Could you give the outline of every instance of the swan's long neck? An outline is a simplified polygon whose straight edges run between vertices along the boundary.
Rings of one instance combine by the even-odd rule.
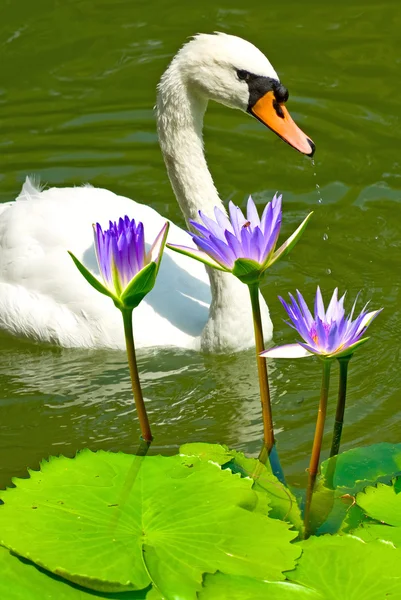
[[[188,224],[190,219],[199,220],[198,210],[212,217],[215,205],[225,210],[217,192],[207,165],[203,149],[203,139],[202,134],[204,114],[207,106],[207,100],[191,91],[184,81],[180,63],[175,59],[162,77],[159,87],[157,106],[158,134],[160,143],[170,180],[178,202]],[[253,346],[253,335],[247,286],[243,284],[232,275],[208,268],[212,297],[208,322],[202,334],[201,344],[204,350],[221,351],[238,348],[238,336],[243,335],[243,347]]]
[[[204,114],[207,106],[207,100],[190,92],[187,86],[183,83],[180,68],[173,62],[164,75],[159,85],[159,90],[157,106],[159,140],[171,183],[178,202],[188,225],[190,219],[199,220],[198,209],[212,217],[214,207],[219,206],[224,209],[207,166],[203,148],[203,138],[202,134]]]

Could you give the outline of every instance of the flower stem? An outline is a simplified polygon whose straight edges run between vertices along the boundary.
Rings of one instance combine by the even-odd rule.
[[[320,400],[317,420],[309,468],[304,516],[305,540],[310,536],[310,515],[313,492],[318,470],[321,450],[327,409],[327,404],[330,378],[331,360],[323,360],[323,370],[321,390]]]
[[[339,359],[340,372],[338,398],[335,419],[330,457],[338,455],[341,441],[342,430],[344,421],[345,404],[346,400],[347,382],[348,367],[351,356],[347,356]]]
[[[269,455],[275,443],[274,436],[272,414],[266,359],[260,357],[260,353],[265,350],[260,309],[259,296],[259,283],[248,285],[251,300],[253,316],[256,351],[256,357],[258,370],[262,411],[264,434],[264,442]]]
[[[132,309],[123,309],[122,311],[127,353],[133,394],[141,430],[142,439],[146,442],[150,443],[153,439],[145,406],[139,379],[134,342],[132,323]]]

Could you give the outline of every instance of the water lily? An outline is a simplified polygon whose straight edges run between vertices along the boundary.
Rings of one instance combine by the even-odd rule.
[[[273,348],[262,353],[263,357],[278,358],[297,358],[317,355],[322,358],[340,358],[352,355],[357,348],[370,338],[364,336],[368,327],[382,309],[368,312],[366,305],[355,319],[354,315],[357,298],[354,303],[351,312],[346,316],[344,306],[345,294],[338,300],[338,288],[335,289],[326,311],[320,290],[318,286],[314,306],[314,314],[313,317],[301,293],[297,290],[297,299],[290,293],[290,303],[285,302],[283,298],[279,298],[291,320],[290,326],[294,328],[304,340],[296,343]]]
[[[207,216],[200,210],[199,215],[203,223],[191,220],[190,223],[195,232],[190,234],[198,249],[183,246],[168,244],[169,248],[198,260],[213,268],[232,273],[245,283],[249,284],[258,281],[265,271],[281,257],[288,253],[301,236],[312,213],[310,213],[293,234],[276,250],[276,246],[280,231],[282,216],[282,196],[276,194],[266,206],[260,218],[252,196],[248,200],[246,217],[239,207],[229,202],[229,217],[219,208],[215,207],[214,212],[215,220]]]
[[[370,338],[364,336],[369,325],[383,309],[367,312],[367,303],[355,319],[354,315],[357,297],[350,312],[346,317],[344,306],[345,294],[338,300],[338,291],[336,287],[326,310],[320,289],[317,287],[313,316],[300,292],[297,290],[297,300],[291,293],[289,304],[279,297],[291,321],[289,325],[297,331],[304,341],[281,346],[260,353],[262,357],[281,358],[297,358],[316,355],[322,359],[322,380],[318,414],[308,473],[308,478],[304,514],[305,538],[311,534],[311,507],[315,483],[318,471],[327,410],[331,366],[334,359],[338,359],[340,366],[340,380],[331,451],[331,457],[339,453],[344,418],[348,364],[355,350]],[[326,479],[326,486],[331,487],[334,471]],[[330,464],[335,470],[335,462]]]
[[[154,241],[149,251],[146,253],[144,230],[143,224],[126,216],[115,222],[109,222],[109,228],[104,230],[98,222],[93,226],[96,255],[99,269],[103,282],[93,276],[79,260],[70,252],[71,257],[82,274],[91,285],[100,292],[112,298],[118,308],[135,308],[145,296],[154,286],[168,232],[169,225],[167,221]]]
[[[98,222],[93,226],[96,255],[99,269],[103,282],[98,279],[70,252],[69,253],[78,269],[88,282],[99,292],[111,298],[116,306],[122,312],[127,352],[132,388],[143,440],[149,445],[152,440],[152,435],[140,384],[135,350],[132,321],[133,310],[149,292],[153,289],[160,264],[168,233],[169,223],[165,223],[147,253],[145,246],[145,237],[143,224],[126,216],[115,222],[109,222],[109,228],[104,230]]]
[[[259,354],[265,349],[260,310],[259,289],[260,280],[265,271],[281,257],[288,253],[300,238],[312,214],[311,212],[293,234],[276,250],[282,219],[282,196],[276,194],[264,209],[260,218],[252,196],[248,200],[246,217],[239,207],[230,202],[228,215],[215,206],[213,219],[199,211],[201,223],[191,220],[190,224],[195,232],[190,234],[198,249],[168,244],[171,249],[191,257],[213,268],[233,274],[248,286],[252,308],[255,335],[256,357],[258,370],[264,434],[264,447],[260,455],[260,461],[267,455],[270,459],[273,471],[283,482],[284,478],[278,461],[274,464],[276,453],[272,452],[275,443],[268,376],[266,362]]]

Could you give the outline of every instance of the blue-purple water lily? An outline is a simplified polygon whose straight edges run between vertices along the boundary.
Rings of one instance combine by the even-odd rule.
[[[247,215],[245,216],[239,207],[229,202],[229,217],[219,208],[215,207],[214,212],[215,220],[198,211],[203,224],[191,220],[190,223],[196,233],[189,233],[199,249],[169,244],[168,247],[176,251],[194,258],[213,268],[232,273],[245,283],[251,283],[258,280],[267,268],[291,250],[300,237],[312,213],[310,213],[294,233],[276,251],[276,245],[280,231],[282,216],[282,196],[276,194],[272,200],[266,206],[260,218],[253,199],[249,197],[247,205]]]
[[[364,336],[368,327],[382,309],[367,312],[367,304],[355,319],[353,319],[357,298],[349,315],[345,315],[344,305],[345,293],[339,300],[337,287],[334,291],[327,309],[325,307],[319,286],[316,293],[313,317],[301,293],[297,290],[297,299],[290,293],[290,303],[285,302],[280,296],[279,298],[291,320],[288,324],[297,331],[304,341],[293,344],[284,345],[262,352],[261,356],[272,358],[298,358],[317,355],[323,358],[339,358],[352,355],[356,348],[366,342],[369,338]]]
[[[135,308],[147,293],[153,288],[162,256],[168,232],[169,222],[165,223],[148,252],[146,252],[145,244],[144,225],[126,216],[115,222],[109,222],[109,228],[104,230],[98,222],[93,226],[96,255],[99,268],[104,284],[91,274],[81,262],[70,252],[70,254],[79,270],[91,285],[100,292],[112,298],[118,308]]]

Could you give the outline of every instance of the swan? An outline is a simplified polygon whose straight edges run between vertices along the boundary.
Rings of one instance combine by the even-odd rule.
[[[66,250],[71,251],[98,277],[91,226],[96,221],[104,226],[111,220],[127,215],[144,223],[146,240],[152,241],[167,220],[150,207],[106,190],[89,186],[42,189],[34,180],[27,178],[17,199],[0,206],[0,331],[37,342],[70,347],[123,349],[125,345],[121,315],[110,300],[93,290],[78,272]],[[236,36],[217,33],[196,35],[179,50],[160,80],[156,108],[159,140],[169,178],[186,221],[197,219],[199,210],[212,217],[215,205],[225,210],[215,187],[204,156],[202,135],[203,119],[209,99],[248,113],[263,123],[300,152],[312,156],[314,143],[295,125],[285,107],[288,93],[269,61],[254,45]],[[209,352],[238,351],[254,345],[253,326],[247,287],[230,274],[214,270],[206,271],[204,265],[166,249],[155,288],[133,313],[135,341],[138,348],[167,346]],[[173,244],[191,245],[188,233],[171,223],[168,241]],[[266,302],[260,301],[266,341],[272,337],[272,327]]]

